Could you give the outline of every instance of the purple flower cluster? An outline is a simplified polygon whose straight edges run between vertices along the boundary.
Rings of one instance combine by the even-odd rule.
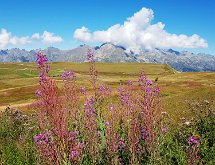
[[[94,55],[91,49],[89,49],[87,53],[87,60],[90,62],[94,62]]]
[[[37,59],[38,69],[41,69],[39,70],[44,69],[45,69],[46,73],[48,73],[50,68],[48,64],[48,59],[45,55],[44,56],[42,52],[38,52]]]
[[[154,96],[159,95],[160,91],[160,88],[159,87],[155,88],[157,87],[152,88],[154,87],[149,87],[145,88],[145,90],[146,94],[152,94],[152,92]]]
[[[150,136],[149,135],[145,128],[142,128],[141,131],[141,138],[144,140],[148,140],[146,139]]]
[[[93,98],[91,98],[87,100],[84,105],[84,109],[86,114],[90,116],[94,114],[95,114],[94,106],[95,102],[95,99]]]
[[[45,82],[47,78],[47,75],[46,75],[49,71],[50,70],[50,66],[48,64],[48,60],[46,56],[45,55],[44,56],[42,52],[38,52],[37,58],[37,62],[39,73],[40,83]]]
[[[79,131],[75,130],[77,131],[67,132],[68,140],[69,142],[74,140],[74,138],[75,140],[77,136],[79,133]]]
[[[128,85],[131,86],[133,85],[133,81],[132,80],[128,80]]]
[[[72,70],[68,71],[65,71],[63,72],[62,77],[63,81],[65,81],[71,79],[75,79],[76,77],[75,72]]]
[[[42,93],[38,88],[35,93],[35,94],[37,97],[41,97],[42,95]]]
[[[125,93],[125,94],[121,96],[121,102],[126,104],[126,105],[130,107],[131,105],[132,107],[130,100],[130,94],[129,93]]]
[[[138,81],[139,85],[142,85],[147,87],[148,86],[152,86],[153,84],[151,80],[149,79],[147,79],[146,75],[142,72],[141,72],[138,77]]]
[[[123,159],[119,157],[118,160],[119,165],[123,165]]]
[[[102,83],[99,87],[98,94],[103,97],[107,96],[111,94],[112,90],[110,87],[103,84]]]
[[[105,124],[107,126],[111,125],[110,124],[109,121],[106,121]]]
[[[76,150],[74,150],[70,152],[69,157],[70,159],[74,159],[74,158],[79,156],[79,152]]]
[[[39,75],[40,82],[45,82],[47,78],[46,74],[44,72],[40,72]]]
[[[188,140],[188,144],[190,145],[194,145],[199,146],[200,144],[200,138],[196,136],[190,136]]]
[[[84,147],[84,143],[79,143],[78,145],[70,149],[69,158],[70,159],[74,160],[78,158],[80,156],[81,152],[81,151]]]
[[[116,109],[116,107],[114,105],[110,105],[109,108],[110,111],[115,111]]]
[[[169,128],[168,127],[165,127],[161,128],[162,133],[164,133],[164,134],[168,132]]]
[[[146,75],[142,72],[141,71],[138,77],[138,81],[139,85],[143,85],[143,84],[146,80]]]
[[[120,139],[118,143],[117,148],[120,150],[124,149],[126,146],[126,145],[123,139]]]
[[[40,134],[42,133],[39,134],[34,136],[34,139],[36,143],[42,143],[40,142],[47,143],[48,142],[48,138],[47,134]]]
[[[150,88],[146,88],[145,91],[147,93],[152,93],[152,88],[148,87]]]
[[[148,79],[146,79],[146,86],[152,86],[152,81]]]
[[[44,55],[43,54],[42,52],[38,52],[37,59],[38,66],[41,66],[48,62],[48,58]]]
[[[158,87],[153,87],[155,88],[151,87],[147,87],[146,89],[145,87],[145,92],[148,93],[154,93],[154,95],[161,93],[160,92],[160,88]]]
[[[160,93],[158,92],[160,92],[160,88],[158,87],[156,88],[154,88],[154,92]]]
[[[126,91],[125,90],[123,87],[119,87],[118,89],[118,93],[120,94]]]
[[[85,95],[87,91],[85,87],[81,87],[80,90],[81,93]]]
[[[70,160],[71,159],[75,159],[73,158],[78,157],[79,153],[79,152],[75,150],[76,151],[71,151],[69,155]]]
[[[121,87],[117,89],[119,90],[118,91],[120,98],[121,104],[124,105],[129,106],[127,107],[132,107],[130,95],[130,93],[126,92],[125,93],[125,89]]]

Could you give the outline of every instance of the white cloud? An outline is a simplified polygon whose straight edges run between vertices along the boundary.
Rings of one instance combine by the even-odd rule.
[[[153,24],[150,22],[154,19],[154,14],[152,10],[147,8],[143,8],[131,17],[127,18],[123,25],[117,24],[112,26],[105,30],[90,32],[89,29],[83,26],[83,27],[75,30],[74,34],[74,38],[79,41],[84,42],[99,42],[101,43],[106,42],[110,42],[124,46],[131,50],[132,50],[138,53],[139,50],[145,48],[145,49],[162,48],[204,48],[208,46],[207,42],[196,34],[189,36],[182,34],[178,35],[169,33],[165,31],[165,25],[160,22]]]
[[[12,36],[12,34],[5,29],[1,29],[0,34],[0,47],[1,49],[6,47],[8,44],[17,45],[24,45],[31,42],[29,37],[28,36],[22,37]]]
[[[31,43],[31,41],[29,37],[28,36],[24,37],[19,37],[13,36],[15,37],[10,38],[10,43],[13,45],[24,45],[30,43]]]
[[[8,44],[10,40],[10,36],[11,34],[6,31],[8,30],[4,29],[1,29],[0,34],[0,49],[5,47],[7,44],[8,46]]]
[[[27,36],[17,37],[18,36],[13,36],[11,32],[9,32],[5,29],[1,29],[0,34],[0,49],[6,48],[9,45],[17,46],[21,45],[25,45],[37,40],[37,41],[41,41],[43,43],[48,43],[46,44],[54,43],[58,43],[63,41],[63,38],[59,36],[55,36],[54,33],[53,33],[46,31],[45,30],[41,36],[39,33],[34,33],[31,37]]]
[[[35,33],[30,37],[34,40],[39,40],[41,38],[39,33]]]
[[[42,36],[43,39],[41,40],[45,43],[58,43],[63,41],[62,37],[58,36],[54,36],[54,33],[51,33],[47,31],[44,31],[43,35]]]
[[[42,35],[41,35],[38,33],[34,33],[31,37],[32,40],[40,40],[44,43],[48,44],[53,43],[59,43],[63,41],[63,38],[59,36],[55,36],[54,33],[48,32],[49,31],[44,31]]]
[[[74,38],[78,39],[76,40],[80,40],[86,42],[87,42],[91,40],[91,35],[88,29],[89,28],[87,28],[83,26],[82,28],[76,30],[74,34]]]

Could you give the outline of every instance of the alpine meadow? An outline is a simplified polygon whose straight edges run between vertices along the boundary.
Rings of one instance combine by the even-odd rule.
[[[215,165],[215,55],[213,31],[215,24],[206,18],[215,16],[214,8],[215,2],[207,0],[189,1],[184,0],[178,1],[147,0],[103,1],[95,0],[85,1],[61,1],[57,0],[33,1],[16,0],[1,2],[3,7],[0,22],[0,165],[164,165]]]

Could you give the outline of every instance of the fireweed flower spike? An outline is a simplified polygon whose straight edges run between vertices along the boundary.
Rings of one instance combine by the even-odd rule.
[[[75,151],[71,151],[69,156],[70,158],[71,159],[75,159],[73,158],[78,157],[79,153],[77,150],[73,150]]]
[[[47,134],[40,134],[42,133],[39,134],[34,136],[34,139],[36,143],[43,142],[47,143],[48,141],[48,139]]]
[[[144,83],[146,80],[147,79],[145,73],[142,71],[139,73],[138,80],[139,85],[144,85]]]
[[[109,97],[110,96],[112,91],[111,87],[107,86],[103,84],[102,83],[99,87],[98,91],[98,95],[99,97],[104,99],[105,97]]]
[[[87,53],[87,60],[90,62],[95,62],[94,57],[94,55],[91,49],[89,49]]]
[[[188,144],[191,145],[196,145],[198,147],[200,144],[200,138],[196,136],[190,136],[188,140]]]
[[[44,53],[40,52],[42,51],[38,52],[37,59],[37,63],[39,68],[44,68],[45,65],[46,66],[48,61],[48,60],[46,56],[42,54]],[[47,67],[45,67],[47,69],[49,68]],[[49,71],[49,70],[45,70],[48,71]]]
[[[49,69],[48,60],[46,56],[39,52],[37,57],[37,61],[40,81],[39,85],[39,89],[35,92],[38,97],[38,117],[40,129],[42,133],[38,135],[34,136],[36,146],[39,153],[42,159],[48,164],[61,164],[69,161],[74,164],[81,159],[81,150],[82,150],[79,146],[79,140],[77,137],[78,131],[74,131],[69,133],[69,106],[75,104],[68,104],[69,101],[76,99],[75,97],[74,91],[76,91],[76,87],[74,84],[76,77],[75,73],[71,70],[72,71],[64,71],[62,77],[64,84],[64,88],[67,90],[64,90],[63,96],[60,96],[60,92],[57,85],[55,80],[52,77],[48,76]],[[68,160],[71,156],[74,159]],[[74,151],[71,155],[69,151]],[[73,80],[71,84],[69,80]],[[72,108],[73,112],[74,112],[74,106]],[[42,134],[47,131],[49,133]],[[72,89],[70,88],[73,83]],[[72,92],[72,98],[71,95]],[[74,101],[77,102],[77,100]]]
[[[149,136],[146,130],[147,129],[142,128],[141,131],[141,138],[144,140],[146,140],[148,137]]]
[[[153,160],[156,161],[157,157],[158,135],[162,130],[161,129],[160,121],[161,117],[161,112],[162,108],[160,98],[160,88],[157,87],[153,85],[152,81],[148,79],[143,71],[141,71],[138,77],[138,81],[141,91],[138,96],[139,99],[137,100],[139,108],[141,109],[141,111],[140,115],[142,119],[142,122],[140,131],[141,135],[141,139],[145,141],[145,145],[144,147],[147,151],[151,151],[153,156]]]
[[[119,150],[123,150],[126,146],[126,145],[123,139],[120,139],[118,143],[117,147]]]
[[[85,95],[87,91],[85,87],[81,87],[80,90],[80,92],[84,95]]]
[[[97,72],[95,66],[94,54],[93,53],[91,49],[89,49],[87,53],[87,60],[89,61],[90,67],[89,69],[90,81],[91,82],[94,89],[95,90],[96,90],[96,86]]]
[[[71,79],[76,79],[76,76],[73,70],[69,70],[71,71],[64,71],[62,75],[62,80],[65,81]]]
[[[40,83],[46,81],[47,77],[47,73],[49,72],[50,68],[48,64],[48,58],[40,51],[39,50],[37,57],[37,61],[38,69],[39,73]]]
[[[194,164],[198,164],[198,162],[200,159],[200,152],[199,148],[200,144],[200,138],[197,136],[190,136],[188,139],[189,149],[188,153],[188,157],[187,164],[193,165]]]
[[[146,85],[148,86],[152,86],[152,81],[148,79],[146,79]]]
[[[93,98],[91,98],[87,100],[84,105],[85,106],[84,109],[86,114],[90,116],[94,114],[95,114],[94,106],[95,102],[95,99]]]

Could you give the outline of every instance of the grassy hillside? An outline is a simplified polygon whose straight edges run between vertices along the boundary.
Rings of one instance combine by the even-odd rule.
[[[164,110],[174,115],[176,120],[183,116],[191,115],[189,110],[187,111],[190,102],[197,100],[215,100],[215,73],[208,73],[204,72],[198,73],[179,73],[167,65],[157,64],[124,63],[112,64],[114,63],[97,63],[96,67],[98,71],[98,80],[103,83],[111,85],[115,89],[116,86],[130,79],[136,79],[140,70],[143,69],[148,76],[153,80],[158,77],[157,83],[161,88],[163,99]],[[35,98],[34,93],[37,88],[38,82],[37,71],[37,67],[35,63],[0,63],[0,109],[4,109],[7,105],[20,105],[32,102]],[[77,74],[77,80],[80,85],[88,86],[88,63],[62,63],[51,63],[51,75],[55,77],[59,82],[61,81],[60,76],[64,69],[73,69]]]
[[[1,99],[0,102],[0,106],[13,105],[13,104],[22,103],[34,99],[34,92],[38,83],[38,78],[37,65],[34,63],[0,63],[0,95]],[[120,81],[124,81],[133,78],[133,76],[137,76],[139,71],[142,69],[150,76],[155,77],[161,75],[166,75],[175,73],[165,65],[151,64],[134,64],[128,63],[126,64],[122,63],[118,64],[104,63],[97,63],[96,66],[99,73],[99,80],[109,83],[115,83],[119,84]],[[64,69],[73,69],[78,75],[78,80],[81,84],[89,83],[87,82],[88,68],[88,63],[51,63],[51,75],[55,77],[60,80],[60,76]]]

